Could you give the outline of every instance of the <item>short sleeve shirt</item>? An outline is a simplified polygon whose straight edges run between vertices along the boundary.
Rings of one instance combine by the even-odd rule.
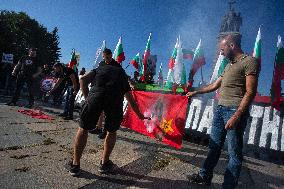
[[[27,76],[31,76],[35,73],[36,73],[39,66],[38,63],[37,59],[33,57],[25,56],[20,59],[21,66],[20,70],[23,74]]]
[[[94,78],[93,85],[90,91],[90,94],[97,96],[98,95],[99,96],[103,95],[111,100],[123,99],[123,97],[125,93],[131,90],[131,89],[128,82],[128,78],[123,68],[114,60],[113,60],[108,64],[107,64],[103,61],[99,64],[98,68],[97,68],[91,71],[95,72],[95,74]]]
[[[236,60],[229,62],[221,76],[222,77],[222,81],[220,89],[220,94],[219,105],[228,106],[239,106],[240,103],[246,91],[246,76],[251,75],[255,75],[258,77],[260,69],[260,65],[256,60],[255,58],[247,55],[243,55],[239,60]]]
[[[63,73],[56,76],[59,78],[63,78],[64,81],[62,82],[65,82],[66,86],[71,86],[73,85],[72,81],[70,77],[73,73],[75,77],[77,83],[79,84],[79,79],[76,73],[73,69],[66,67],[63,68]]]

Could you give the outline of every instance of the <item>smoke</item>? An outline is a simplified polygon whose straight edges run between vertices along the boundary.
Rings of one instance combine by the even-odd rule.
[[[223,14],[225,14],[226,4],[220,4],[217,7],[215,1],[193,1],[190,5],[188,10],[188,14],[182,21],[177,31],[181,35],[181,39],[183,43],[183,48],[188,49],[195,49],[200,39],[202,39],[202,46],[204,53],[205,58],[207,63],[203,66],[203,74],[205,82],[209,82],[211,74],[212,74],[216,51],[217,38],[220,27],[220,25]],[[195,79],[194,86],[196,86],[201,80],[200,70],[195,74]],[[192,63],[193,62],[187,60],[185,62],[187,72],[187,76]]]

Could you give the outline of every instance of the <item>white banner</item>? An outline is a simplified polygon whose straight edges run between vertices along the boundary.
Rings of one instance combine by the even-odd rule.
[[[2,63],[8,63],[12,64],[13,62],[13,54],[7,54],[3,53],[2,58]]]

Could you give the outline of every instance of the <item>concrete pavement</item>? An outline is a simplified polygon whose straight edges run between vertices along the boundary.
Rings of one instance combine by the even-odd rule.
[[[223,179],[223,175],[227,161],[227,155],[224,151],[214,173],[213,184],[209,187],[205,187],[189,183],[185,175],[195,173],[200,169],[201,164],[206,156],[207,151],[207,147],[202,146],[187,142],[183,142],[183,148],[179,150],[169,147],[125,128],[119,129],[117,142],[111,158],[117,166],[113,174],[105,175],[99,174],[98,169],[101,153],[102,155],[103,141],[98,139],[96,135],[89,135],[87,147],[84,152],[82,159],[81,166],[83,173],[78,177],[73,177],[68,174],[63,165],[70,159],[72,151],[72,141],[78,125],[77,121],[65,121],[55,116],[61,110],[37,104],[37,106],[56,118],[50,121],[34,119],[17,112],[20,107],[10,107],[3,104],[8,100],[4,97],[0,97],[0,154],[1,158],[0,165],[0,188],[117,188],[175,188],[220,188]],[[245,157],[238,188],[284,188],[284,168],[283,163],[279,162],[264,161],[251,157]]]

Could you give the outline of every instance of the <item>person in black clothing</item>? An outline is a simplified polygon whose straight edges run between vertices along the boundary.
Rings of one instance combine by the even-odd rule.
[[[34,48],[30,48],[29,51],[28,56],[25,56],[20,59],[18,63],[15,67],[12,73],[12,75],[16,77],[16,89],[14,94],[11,100],[7,105],[15,105],[19,98],[21,90],[22,90],[24,84],[27,83],[27,85],[29,93],[29,103],[27,107],[30,108],[33,106],[34,102],[34,97],[32,87],[34,79],[41,74],[41,69],[36,58],[36,49]]]
[[[80,86],[83,94],[86,100],[83,106],[80,116],[80,121],[78,130],[74,140],[74,154],[73,159],[68,168],[71,175],[76,177],[80,172],[80,160],[87,141],[88,134],[88,130],[93,130],[103,110],[105,114],[105,124],[104,126],[107,131],[107,135],[104,142],[104,149],[99,171],[102,173],[106,173],[112,170],[114,164],[109,159],[111,153],[115,145],[116,139],[116,133],[120,126],[123,116],[123,100],[125,96],[136,114],[141,119],[148,119],[142,114],[133,98],[126,73],[122,67],[112,57],[112,53],[110,49],[105,49],[103,52],[103,60],[98,67],[82,77],[80,80]],[[94,82],[89,93],[88,84]]]
[[[64,117],[65,120],[72,120],[73,118],[74,105],[75,97],[79,89],[79,80],[78,76],[73,69],[65,67],[61,64],[60,63],[56,63],[53,67],[57,77],[59,78],[56,83],[52,90],[48,93],[48,95],[52,94],[58,87],[62,82],[65,82],[65,85],[67,89],[67,94],[65,102],[64,111],[60,116]]]

